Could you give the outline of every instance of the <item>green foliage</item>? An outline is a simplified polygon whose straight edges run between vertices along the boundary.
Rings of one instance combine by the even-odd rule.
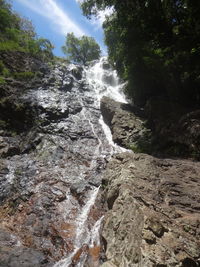
[[[0,75],[0,85],[2,85],[6,84],[6,82],[3,76],[2,78]]]
[[[66,64],[69,64],[71,62],[67,59],[62,57],[54,56],[54,63],[58,62]]]
[[[0,121],[0,127],[1,129],[6,128],[7,125],[5,121],[1,120]]]
[[[46,39],[37,37],[33,26],[31,21],[25,18],[23,18],[13,12],[10,4],[8,4],[6,0],[0,0],[0,51],[17,51],[24,52],[28,53],[45,61],[53,58],[52,48],[54,48],[50,41]]]
[[[152,154],[153,150],[154,152],[154,147],[152,146],[151,139],[146,139],[146,137],[134,143],[129,144],[127,147],[127,148],[132,150],[133,152],[138,153],[143,153]]]
[[[26,52],[25,48],[21,47],[20,46],[19,44],[13,41],[9,41],[11,40],[2,42],[0,40],[0,51],[17,51]]]
[[[3,36],[5,35],[6,29],[11,28],[18,28],[19,26],[19,17],[12,13],[11,6],[6,0],[0,0],[0,35]]]
[[[10,73],[9,71],[5,66],[3,62],[3,61],[0,60],[0,75],[2,75],[2,82],[4,79],[3,77],[9,77]]]
[[[13,75],[16,79],[21,80],[27,81],[31,79],[35,76],[35,73],[28,71],[24,72],[17,72],[13,73]]]
[[[0,73],[1,75],[3,71],[5,67],[5,66],[3,62],[3,61],[0,60]]]
[[[92,14],[98,14],[98,11],[109,7],[113,7],[113,15],[109,16],[103,26],[105,31],[105,40],[108,47],[109,57],[111,62],[117,69],[122,78],[128,81],[127,91],[137,105],[144,106],[147,100],[155,96],[165,96],[170,100],[178,102],[182,104],[192,106],[200,104],[200,15],[200,1],[181,0],[177,1],[165,0],[150,0],[144,1],[130,0],[85,0],[82,5],[83,13],[90,18]]]
[[[191,226],[186,224],[187,225],[183,225],[183,230],[186,232],[190,232],[191,230]]]
[[[66,38],[66,42],[65,46],[62,47],[63,52],[66,54],[68,59],[71,60],[76,63],[80,63],[85,65],[86,63],[96,59],[99,59],[101,51],[99,46],[92,37],[83,36],[80,38],[75,37],[73,33],[68,33]]]
[[[0,73],[1,97],[7,95],[9,90],[7,85],[8,83],[5,78],[12,77],[19,80],[28,81],[37,75],[37,73],[33,73],[29,71],[24,71],[20,69],[24,67],[19,62],[15,62],[15,59],[12,65],[12,58],[20,58],[20,54],[24,59],[32,57],[37,58],[43,61],[48,62],[52,61],[53,57],[52,49],[54,48],[50,41],[46,39],[37,37],[33,26],[31,21],[25,18],[21,18],[20,16],[12,12],[11,5],[5,0],[0,0],[0,54],[2,54],[0,62]],[[21,53],[16,53],[17,57],[15,57],[15,52],[19,52]],[[4,103],[0,103],[2,105]],[[26,68],[23,69],[26,70]]]
[[[140,147],[139,148],[137,144],[130,144],[128,148],[131,150],[135,153],[145,153],[145,151],[143,151]]]

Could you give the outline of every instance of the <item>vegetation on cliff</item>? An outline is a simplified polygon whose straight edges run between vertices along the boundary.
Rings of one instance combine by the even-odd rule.
[[[200,41],[200,19],[199,15],[200,9],[200,2],[188,0],[151,0],[139,1],[135,0],[131,1],[127,0],[85,0],[82,4],[83,13],[89,17],[109,7],[113,8],[113,12],[104,23],[105,39],[108,49],[110,61],[114,64],[122,78],[128,81],[127,91],[137,105],[144,106],[151,97],[163,97],[167,99],[171,102],[178,102],[182,105],[186,105],[190,107],[198,106],[200,103]]]
[[[35,32],[34,28],[32,24],[28,19],[20,17],[20,16],[12,11],[11,6],[6,0],[0,0],[0,51],[17,51],[24,52],[28,53],[33,56],[44,59],[50,58],[53,56],[52,52],[53,46],[49,40],[42,38],[38,38]]]
[[[33,58],[38,59],[42,61],[47,61],[53,58],[53,54],[52,52],[53,46],[49,40],[43,38],[39,38],[36,34],[34,28],[32,24],[28,19],[21,17],[17,14],[13,12],[10,4],[5,0],[0,0],[0,54],[1,52],[0,61],[0,84],[6,84],[5,78],[12,77],[16,79],[25,80],[32,78],[35,75],[30,71],[24,71],[19,69],[15,69],[16,66],[9,64],[9,60],[16,54],[21,53],[21,58]],[[19,62],[16,63],[19,65]]]
[[[27,106],[20,102],[19,97],[30,85],[35,86],[41,81],[41,77],[44,75],[45,69],[44,64],[50,61],[54,58],[52,52],[53,46],[49,40],[38,37],[31,22],[27,19],[21,17],[12,11],[12,8],[8,1],[4,0],[0,0],[0,99],[0,126],[2,135],[6,134],[9,135],[14,135],[31,126],[34,114]]]

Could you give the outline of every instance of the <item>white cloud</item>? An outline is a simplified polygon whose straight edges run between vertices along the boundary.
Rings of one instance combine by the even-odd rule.
[[[53,26],[54,24],[54,30],[63,35],[65,35],[69,32],[73,32],[77,36],[87,35],[87,33],[77,24],[71,19],[67,13],[63,11],[63,9],[54,1],[56,0],[18,0],[18,1],[34,11],[39,14],[49,19],[52,24]]]

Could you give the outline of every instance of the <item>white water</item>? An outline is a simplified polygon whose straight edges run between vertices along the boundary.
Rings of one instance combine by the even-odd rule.
[[[127,103],[125,96],[122,90],[123,86],[122,82],[121,84],[118,77],[116,71],[109,67],[107,61],[106,57],[102,57],[99,61],[87,70],[86,71],[86,78],[89,85],[93,87],[93,91],[96,96],[98,104],[100,104],[100,101],[103,96],[107,96],[113,99],[118,102]]]
[[[106,58],[101,58],[101,60],[92,66],[85,70],[85,77],[87,82],[90,89],[88,92],[85,92],[86,96],[91,97],[95,100],[95,106],[98,110],[100,107],[100,101],[103,96],[107,96],[115,100],[120,102],[127,103],[125,96],[122,91],[123,84],[120,84],[119,80],[117,76],[116,71],[112,70],[107,63]],[[73,258],[76,254],[85,244],[89,247],[92,248],[100,245],[99,231],[103,216],[97,220],[93,227],[89,230],[87,226],[88,220],[88,216],[92,207],[95,203],[98,194],[99,188],[94,188],[89,191],[87,200],[85,204],[80,212],[76,221],[76,230],[74,244],[74,251],[66,258],[60,261],[53,266],[56,267],[68,267],[72,265]],[[83,104],[81,97],[79,100],[83,108],[81,112],[84,119],[89,123],[92,132],[98,143],[95,150],[93,155],[93,159],[91,165],[91,169],[95,166],[96,162],[96,158],[100,156],[104,157],[102,141],[94,125],[91,120],[90,116],[87,111]],[[124,149],[115,144],[112,139],[112,135],[110,129],[104,122],[102,116],[101,116],[99,120],[99,124],[100,124],[104,133],[110,148],[109,151],[111,157],[113,153],[126,151]],[[88,255],[84,254],[80,256],[80,261],[75,265],[78,267],[83,267]]]
[[[99,187],[91,191],[89,194],[88,200],[82,210],[82,211],[77,219],[77,229],[75,241],[75,245],[78,247],[80,247],[82,241],[83,241],[87,244],[89,241],[89,236],[87,235],[85,235],[85,231],[84,227],[86,223],[86,218],[88,218],[88,215],[92,206],[96,203],[95,202],[99,189]]]
[[[74,244],[75,245],[74,250],[67,258],[60,261],[56,264],[55,263],[54,267],[68,267],[72,263],[72,259],[73,257],[84,244],[89,245],[87,244],[92,244],[92,246],[96,240],[95,246],[99,243],[99,234],[100,220],[97,221],[94,226],[90,234],[89,230],[86,225],[87,223],[87,219],[92,206],[96,203],[95,202],[99,189],[99,187],[90,191],[89,194],[88,199],[77,219],[76,222],[76,234]],[[82,266],[80,261],[77,265],[77,267]],[[84,254],[84,258],[88,257]],[[82,258],[82,262],[86,261]],[[98,230],[97,228],[98,225]]]
[[[107,59],[106,57],[102,57],[98,62],[88,69],[86,71],[86,79],[89,85],[92,89],[92,93],[96,98],[96,103],[95,103],[97,108],[100,108],[100,102],[102,97],[105,96],[109,97],[114,100],[123,103],[127,103],[127,101],[124,93],[123,92],[123,88],[124,84],[119,82],[120,81],[117,75],[117,72],[111,68],[108,64]],[[110,157],[115,153],[121,152],[125,152],[126,150],[113,142],[112,135],[111,131],[108,125],[106,125],[104,121],[102,115],[99,120],[99,124],[101,125],[107,140],[111,147]]]
[[[13,184],[13,183],[15,176],[15,166],[12,166],[12,164],[9,164],[8,167],[9,171],[7,175],[6,176],[6,180],[9,184]]]

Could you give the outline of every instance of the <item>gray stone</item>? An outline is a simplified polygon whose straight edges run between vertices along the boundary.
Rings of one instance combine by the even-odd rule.
[[[199,227],[199,221],[200,215],[199,211],[195,209],[194,203],[199,203],[200,199],[199,191],[200,187],[199,181],[195,179],[200,170],[200,163],[187,160],[182,160],[160,159],[143,154],[126,153],[126,152],[115,156],[108,164],[104,175],[104,179],[106,186],[105,191],[108,210],[106,214],[102,233],[105,245],[107,261],[103,266],[113,266],[127,267],[138,266],[148,267],[159,266],[198,266],[200,255],[200,247],[199,240],[200,236]],[[173,192],[179,192],[178,196]]]
[[[144,120],[142,117],[143,113],[139,110],[135,110],[133,113],[133,107],[128,104],[124,104],[113,100],[107,97],[103,97],[101,100],[101,104],[100,108],[105,122],[111,129],[113,136],[113,141],[120,145],[130,149],[130,145],[136,143],[140,141],[144,141],[145,136],[148,132],[144,125]]]

